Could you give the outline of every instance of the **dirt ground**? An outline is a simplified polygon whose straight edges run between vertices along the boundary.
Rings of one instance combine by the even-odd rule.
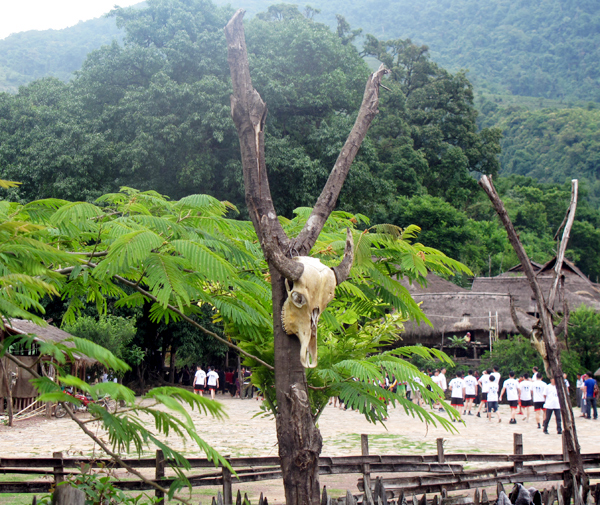
[[[502,423],[468,415],[464,418],[466,425],[455,423],[457,433],[450,433],[440,427],[428,426],[408,415],[400,408],[392,410],[385,426],[371,424],[356,412],[340,410],[329,405],[319,419],[319,425],[323,438],[323,456],[360,455],[360,433],[369,434],[370,454],[436,454],[436,438],[444,437],[445,453],[513,453],[513,433],[523,433],[524,453],[561,453],[561,438],[552,419],[548,436],[538,429],[533,416],[526,424],[520,416],[516,425],[509,424],[508,406],[501,406]],[[261,415],[260,402],[254,399],[242,400],[219,396],[218,400],[223,404],[229,417],[221,422],[195,412],[191,414],[203,439],[224,455],[236,456],[277,456],[277,446],[274,418]],[[51,456],[54,451],[72,454],[92,455],[95,447],[70,419],[40,419],[17,423],[14,428],[0,427],[0,458],[12,456]],[[581,419],[576,408],[578,437],[583,453],[600,452],[600,421]],[[283,492],[279,481],[264,481],[254,484],[243,484],[238,487],[255,497],[262,491],[269,499],[269,503],[283,503]],[[323,476],[321,480],[337,497],[345,494],[346,487],[356,492],[357,475]],[[190,457],[203,457],[202,453],[183,440],[169,436],[168,443]],[[203,489],[195,491],[194,500],[208,501],[214,490]],[[0,495],[0,503],[12,503],[3,500]]]

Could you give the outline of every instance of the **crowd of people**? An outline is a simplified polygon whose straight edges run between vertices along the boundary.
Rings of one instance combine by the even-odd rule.
[[[446,369],[423,370],[440,389],[449,397],[450,403],[463,416],[473,416],[502,422],[499,405],[505,398],[510,410],[509,424],[516,424],[518,416],[522,416],[521,421],[526,422],[534,418],[538,428],[547,434],[551,417],[555,417],[557,433],[562,433],[562,421],[555,379],[551,377],[548,382],[541,371],[537,367],[533,367],[531,375],[527,373],[517,374],[511,371],[506,379],[502,380],[499,367],[495,366],[490,370],[484,370],[480,373],[470,369],[466,375],[461,371],[457,371],[454,378],[448,382],[446,378]],[[260,392],[252,385],[250,369],[242,367],[239,374],[235,368],[218,369],[214,366],[206,367],[206,371],[198,364],[195,374],[184,372],[181,382],[187,383],[190,381],[195,393],[202,395],[207,391],[214,400],[217,392],[228,393],[233,397],[244,398],[253,398],[256,391],[260,397]],[[591,372],[578,374],[575,389],[577,405],[581,410],[580,417],[598,420],[597,402],[599,387]],[[391,378],[387,373],[377,385],[395,393],[401,388],[408,399],[421,406],[426,405],[419,387],[411,387],[410,383],[399,383],[392,374]],[[345,410],[347,407],[339,397],[333,397],[328,404]],[[431,402],[430,407],[441,412],[445,411],[440,403]],[[571,386],[565,373],[563,379],[568,392]],[[413,382],[425,388],[422,381],[416,376]]]
[[[455,377],[447,384],[445,369],[435,370],[430,377],[444,392],[449,391],[451,405],[464,416],[487,417],[488,421],[495,419],[502,421],[499,409],[499,403],[506,399],[510,409],[509,424],[517,424],[517,416],[523,416],[521,421],[528,422],[533,415],[538,428],[548,435],[549,422],[554,415],[558,434],[562,433],[561,415],[555,379],[551,377],[548,383],[542,373],[537,367],[533,367],[532,374],[524,373],[519,376],[512,370],[503,382],[497,366],[491,370],[484,370],[480,375],[477,371],[469,370],[466,377],[462,371],[457,371]],[[581,409],[580,417],[598,419],[597,407],[598,385],[591,372],[582,375],[578,374],[576,386],[577,404]],[[415,390],[414,401],[423,406],[423,400],[419,392]],[[565,373],[563,378],[567,391],[571,388]],[[408,391],[409,396],[412,400],[412,392]]]
[[[186,384],[191,383],[195,393],[201,395],[206,392],[210,394],[211,399],[215,399],[217,393],[220,392],[223,394],[228,393],[233,397],[242,398],[253,398],[256,389],[251,382],[251,372],[249,368],[242,367],[239,374],[235,368],[228,367],[224,369],[220,369],[215,366],[208,366],[205,371],[201,365],[197,365],[196,372],[192,375],[190,370],[182,376],[181,382]]]

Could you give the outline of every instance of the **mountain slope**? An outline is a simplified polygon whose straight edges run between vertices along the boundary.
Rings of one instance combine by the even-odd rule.
[[[0,91],[14,92],[21,86],[41,77],[53,76],[63,80],[68,80],[73,72],[79,69],[89,52],[122,37],[122,33],[116,26],[114,18],[98,18],[92,20],[81,22],[74,26],[60,30],[27,31],[14,34],[0,41]]]
[[[508,93],[527,96],[576,99],[600,101],[600,69],[597,63],[600,59],[600,2],[589,0],[366,0],[359,2],[348,2],[344,0],[311,0],[310,5],[321,10],[318,20],[334,26],[336,13],[343,15],[353,28],[359,28],[382,39],[411,38],[413,42],[429,46],[433,60],[449,70],[468,69],[470,80],[480,87],[495,93]],[[248,9],[249,13],[266,10],[273,0],[239,0],[231,5]],[[231,0],[217,0],[224,5]]]

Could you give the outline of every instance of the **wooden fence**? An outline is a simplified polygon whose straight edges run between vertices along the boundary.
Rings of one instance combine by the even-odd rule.
[[[361,435],[361,456],[333,457],[321,457],[319,461],[320,475],[347,474],[358,474],[358,499],[366,495],[365,504],[374,493],[383,494],[386,500],[397,500],[411,505],[410,494],[416,500],[417,495],[440,493],[439,504],[472,503],[478,505],[485,502],[481,495],[460,500],[447,494],[454,491],[482,489],[510,483],[558,482],[563,480],[563,473],[569,469],[564,454],[523,454],[522,434],[514,434],[514,454],[445,454],[442,439],[437,439],[437,453],[433,455],[369,455],[368,436]],[[83,465],[105,470],[118,468],[112,460],[77,457],[63,457],[62,453],[54,453],[52,458],[0,458],[0,473],[38,475],[44,479],[22,481],[0,482],[0,493],[46,493],[52,485],[71,475],[79,473]],[[192,470],[188,477],[192,486],[222,486],[222,500],[225,505],[233,504],[232,484],[282,478],[278,457],[250,457],[246,458],[226,458],[237,475],[223,467],[215,467],[213,463],[203,458],[188,458]],[[157,451],[156,457],[145,459],[125,459],[127,465],[150,474],[166,488],[174,478],[165,475],[170,462],[163,457],[162,451]],[[583,455],[584,466],[591,479],[600,479],[600,453]],[[139,479],[119,479],[115,478],[114,486],[126,490],[150,490],[154,488]],[[465,464],[478,467],[473,469],[465,468]],[[416,505],[427,505],[420,500]],[[479,468],[485,464],[492,466]],[[325,503],[332,500],[326,497]],[[429,500],[432,504],[435,496]]]

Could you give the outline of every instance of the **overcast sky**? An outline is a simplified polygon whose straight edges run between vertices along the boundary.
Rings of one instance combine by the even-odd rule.
[[[80,21],[84,21],[98,17],[108,12],[116,5],[126,7],[140,2],[142,0],[4,0],[0,2],[2,6],[0,18],[0,40],[13,33],[32,30],[60,29],[75,25]]]

